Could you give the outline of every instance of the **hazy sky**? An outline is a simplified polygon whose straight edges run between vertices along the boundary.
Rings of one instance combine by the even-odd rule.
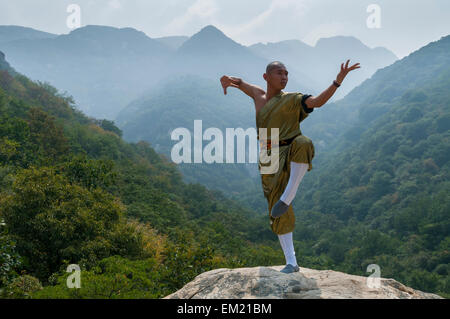
[[[71,32],[66,22],[68,16],[67,7],[71,4],[77,4],[80,8],[81,26],[92,24],[120,27],[132,27],[144,32],[151,37],[159,37],[173,35],[185,35],[190,36],[209,24],[215,25],[232,39],[244,45],[248,45],[260,42],[273,42],[290,39],[299,39],[310,45],[314,45],[319,38],[340,35],[353,35],[370,47],[383,46],[391,50],[400,58],[441,37],[450,34],[450,0],[291,0],[68,0],[0,0],[0,25],[19,25],[59,34]],[[379,21],[380,28],[369,27],[367,23],[369,16],[371,21]],[[380,11],[372,11],[370,4],[375,4]]]

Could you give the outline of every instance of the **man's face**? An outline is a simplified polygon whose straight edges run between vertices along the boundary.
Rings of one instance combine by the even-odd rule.
[[[281,90],[285,88],[287,84],[288,80],[288,72],[285,67],[280,66],[273,69],[268,73],[264,73],[264,78],[267,82],[270,87]]]

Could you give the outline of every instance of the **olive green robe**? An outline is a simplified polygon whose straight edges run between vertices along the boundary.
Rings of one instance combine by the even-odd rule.
[[[279,163],[278,170],[272,174],[265,174],[261,173],[261,168],[265,166],[270,166],[272,163],[264,163],[265,159],[258,158],[258,165],[261,177],[264,194],[268,202],[268,206],[271,229],[276,234],[285,234],[293,231],[295,224],[295,215],[291,204],[287,212],[278,218],[273,218],[270,214],[272,208],[282,195],[288,183],[290,175],[290,162],[305,163],[309,164],[308,171],[312,170],[312,160],[314,156],[314,146],[311,140],[302,134],[299,123],[305,119],[314,109],[307,108],[304,102],[310,95],[304,95],[301,93],[294,93],[280,92],[279,94],[271,98],[258,113],[256,116],[257,136],[259,141],[259,128],[267,128],[267,139],[271,139],[271,128],[279,128],[279,141],[295,137],[295,139],[288,145],[273,145],[269,146],[266,154],[270,157],[273,149],[278,148],[279,152]],[[266,141],[260,140],[261,150],[265,149]]]

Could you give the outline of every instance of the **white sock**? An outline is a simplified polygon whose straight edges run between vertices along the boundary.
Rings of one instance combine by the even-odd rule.
[[[302,163],[298,163],[291,161],[290,163],[291,167],[289,180],[285,190],[280,198],[282,201],[288,205],[290,205],[295,196],[300,183],[308,168],[310,164]]]
[[[297,264],[293,242],[292,232],[282,235],[278,235],[280,242],[282,248],[285,256],[286,262],[286,264],[290,264],[294,266],[298,265]]]

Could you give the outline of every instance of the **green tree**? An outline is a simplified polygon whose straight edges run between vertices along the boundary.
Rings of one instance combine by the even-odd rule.
[[[67,153],[69,149],[68,141],[64,135],[62,128],[55,123],[54,118],[49,115],[45,112],[37,108],[31,108],[29,111],[29,119],[28,123],[29,127],[31,144],[35,151],[36,155],[54,162],[61,156]]]
[[[26,267],[28,271],[45,282],[50,274],[65,266],[69,263],[80,263],[87,267],[95,265],[98,260],[115,254],[133,258],[143,254],[143,245],[142,236],[126,223],[123,205],[111,195],[98,188],[90,190],[74,184],[70,184],[64,176],[56,174],[52,168],[29,168],[18,173],[12,187],[12,193],[2,197],[0,204],[0,213],[5,220],[11,236],[17,243],[17,249],[20,255],[26,256]]]

